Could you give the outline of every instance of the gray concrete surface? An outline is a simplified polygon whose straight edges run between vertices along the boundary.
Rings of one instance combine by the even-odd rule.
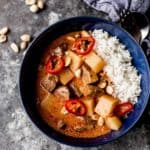
[[[80,0],[46,0],[46,9],[37,14],[34,14],[29,11],[29,7],[25,5],[24,0],[0,0],[0,27],[7,26],[12,30],[9,34],[8,42],[4,44],[0,44],[0,150],[75,150],[76,148],[71,147],[60,144],[46,137],[37,129],[32,124],[25,114],[21,106],[19,101],[18,82],[18,76],[21,62],[23,58],[23,51],[18,54],[14,53],[10,48],[11,41],[20,42],[19,36],[24,33],[30,33],[34,38],[46,27],[51,24],[61,19],[81,15],[90,15],[99,17],[103,17],[108,19],[106,15],[96,11],[90,8]],[[148,110],[150,107],[149,105],[140,121],[129,133],[119,139],[115,141],[98,148],[93,148],[90,150],[96,150],[100,149],[107,150],[150,150],[150,110]],[[80,150],[83,148],[78,148]]]

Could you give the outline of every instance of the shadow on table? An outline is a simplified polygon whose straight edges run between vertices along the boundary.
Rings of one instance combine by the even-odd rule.
[[[149,132],[150,130],[150,98],[147,106],[143,114],[142,115],[142,116],[135,126],[132,128],[138,128],[142,126],[143,124],[148,128],[149,126]]]

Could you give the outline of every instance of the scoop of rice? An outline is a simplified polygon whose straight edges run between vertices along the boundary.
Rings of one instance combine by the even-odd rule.
[[[140,95],[141,89],[140,87],[141,75],[138,75],[138,73],[136,69],[132,64],[131,62],[132,58],[129,52],[125,47],[123,44],[121,44],[117,38],[109,35],[108,33],[102,30],[94,30],[92,33],[92,35],[95,39],[96,42],[95,47],[97,54],[101,56],[107,64],[104,69],[108,76],[111,80],[113,83],[114,93],[113,97],[114,96],[118,98],[123,102],[129,101],[136,104],[138,96]]]

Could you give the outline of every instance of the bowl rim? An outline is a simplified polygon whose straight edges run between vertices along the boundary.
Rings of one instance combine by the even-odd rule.
[[[70,146],[79,147],[95,147],[103,145],[111,142],[118,139],[123,136],[127,134],[136,124],[142,116],[147,105],[148,105],[150,94],[150,88],[148,89],[147,100],[144,105],[142,110],[139,115],[136,119],[133,124],[118,136],[116,137],[103,142],[100,142],[96,144],[91,144],[91,143],[86,145],[78,144],[67,143],[62,140],[58,139],[51,135],[47,133],[37,125],[27,111],[25,104],[24,106],[23,98],[21,90],[21,75],[22,73],[25,60],[29,52],[32,48],[32,45],[45,33],[51,28],[58,24],[60,24],[67,21],[71,20],[82,19],[96,19],[100,21],[98,22],[102,21],[107,24],[109,24],[113,26],[115,26],[120,30],[126,33],[129,38],[132,39],[139,48],[140,49],[146,64],[148,70],[149,76],[150,74],[150,67],[148,63],[148,61],[141,47],[129,32],[128,32],[120,26],[117,24],[111,21],[109,21],[105,19],[93,16],[74,16],[76,17],[71,17],[64,19],[62,19],[51,25],[50,25],[40,32],[29,45],[27,49],[26,50],[26,54],[25,54],[23,59],[22,60],[20,69],[19,74],[18,84],[19,86],[19,100],[22,106],[30,121],[41,133],[47,137],[52,139],[56,142]],[[150,79],[150,76],[149,77]]]

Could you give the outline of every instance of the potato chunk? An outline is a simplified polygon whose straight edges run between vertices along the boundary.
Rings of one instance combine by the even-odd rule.
[[[85,105],[87,109],[87,114],[88,116],[92,116],[94,112],[94,102],[93,98],[89,97],[86,97],[83,99],[82,100]]]
[[[40,104],[41,109],[47,112],[49,112],[52,106],[54,101],[56,98],[53,94],[48,94],[42,101]]]
[[[122,125],[122,124],[119,118],[115,116],[111,116],[113,117],[107,117],[105,120],[106,125],[111,129],[114,130],[119,130],[119,129]]]
[[[64,85],[68,84],[67,83],[73,79],[74,75],[70,69],[68,68],[64,69],[59,75],[60,79],[60,82]]]
[[[77,70],[81,65],[82,64],[82,60],[80,56],[79,56],[73,52],[72,51],[68,51],[68,55],[71,57],[71,61],[70,68],[73,72]]]
[[[100,72],[103,68],[104,68],[105,64],[104,60],[99,56],[93,52],[90,53],[90,54],[86,56],[85,61],[85,62],[91,69],[93,71],[96,73]]]
[[[105,117],[112,114],[112,113],[114,109],[118,103],[118,99],[113,98],[112,96],[104,95],[98,98],[98,102],[96,106],[95,111],[97,113],[103,117]]]

